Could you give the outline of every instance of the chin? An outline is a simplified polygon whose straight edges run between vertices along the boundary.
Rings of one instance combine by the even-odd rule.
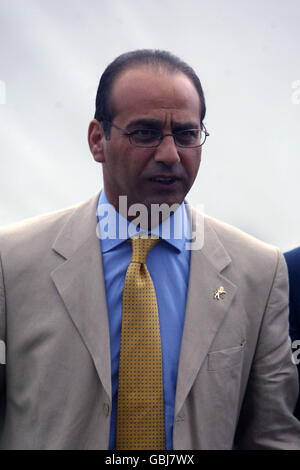
[[[145,200],[144,204],[145,204],[148,209],[151,209],[151,206],[156,205],[158,205],[167,204],[168,206],[172,206],[174,204],[181,204],[182,201],[181,201],[176,198],[162,198],[156,197],[158,198],[152,198],[149,200]]]
[[[159,204],[168,204],[166,205],[171,206],[174,204],[179,204],[179,205],[183,202],[184,198],[184,196],[183,195],[179,196],[181,195],[174,196],[176,195],[158,195],[157,197],[153,198],[153,201],[151,201],[152,203]]]

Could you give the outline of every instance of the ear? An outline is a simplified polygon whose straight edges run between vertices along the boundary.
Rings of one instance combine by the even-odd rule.
[[[89,123],[88,134],[88,140],[90,149],[95,161],[101,163],[105,161],[104,150],[104,142],[105,138],[104,134],[103,129],[99,121],[94,119]]]

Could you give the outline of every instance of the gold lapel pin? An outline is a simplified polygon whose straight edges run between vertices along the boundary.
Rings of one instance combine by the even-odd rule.
[[[219,297],[226,294],[226,292],[223,286],[220,286],[214,293],[214,299],[220,300],[221,299],[223,298],[221,297]]]

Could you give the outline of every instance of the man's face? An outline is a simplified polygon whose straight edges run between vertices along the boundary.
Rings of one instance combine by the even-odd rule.
[[[118,199],[120,195],[126,195],[128,206],[137,203],[143,203],[149,208],[154,204],[166,203],[170,206],[175,203],[181,204],[196,178],[201,159],[201,148],[176,148],[172,135],[165,137],[157,148],[141,148],[133,146],[126,135],[122,134],[118,129],[111,127],[110,140],[102,139],[102,155],[104,186],[109,201],[118,209]],[[169,74],[165,72],[152,71],[144,67],[139,67],[123,72],[116,80],[112,88],[111,97],[111,102],[114,112],[113,123],[128,132],[138,129],[158,129],[164,134],[180,130],[194,128],[200,128],[200,100],[197,92],[191,81],[183,73]],[[164,180],[160,178],[170,178]]]

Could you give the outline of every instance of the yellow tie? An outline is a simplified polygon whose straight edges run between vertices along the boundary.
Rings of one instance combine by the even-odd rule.
[[[158,310],[155,291],[152,280],[146,265],[146,259],[149,252],[160,239],[155,239],[138,237],[132,239],[132,257],[126,275],[123,293],[122,316],[122,324],[119,371],[117,423],[116,449],[125,450],[145,450],[150,449],[161,450],[165,448],[163,393],[162,360]]]

